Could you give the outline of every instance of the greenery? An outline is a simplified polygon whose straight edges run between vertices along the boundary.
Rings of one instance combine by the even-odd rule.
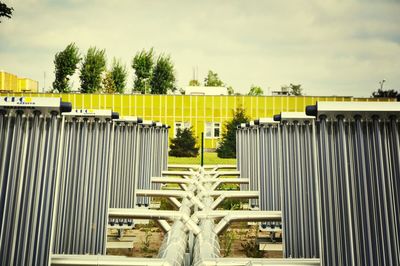
[[[93,93],[101,90],[102,75],[106,68],[105,50],[100,50],[95,47],[90,47],[87,52],[86,56],[84,58],[81,68],[80,81],[81,79],[81,93]]]
[[[209,70],[207,76],[204,81],[204,86],[222,87],[224,86],[224,83],[219,79],[218,74],[214,72],[211,70]]]
[[[233,242],[238,238],[233,230],[228,230],[223,234],[222,238],[223,250],[223,257],[227,257],[231,255],[232,251]]]
[[[303,88],[301,88],[301,84],[296,84],[298,85],[293,84],[290,84],[289,89],[290,87],[290,94],[296,96],[301,96],[302,94]]]
[[[229,95],[234,95],[235,94],[234,90],[232,86],[228,86],[227,89],[228,96]]]
[[[192,128],[186,128],[182,129],[178,128],[177,133],[175,138],[171,140],[169,155],[171,156],[182,157],[196,157],[198,154],[199,147],[196,147],[196,140],[193,134]]]
[[[259,96],[264,94],[264,92],[260,86],[258,86],[252,85],[250,88],[248,95],[253,96]]]
[[[391,90],[387,90],[379,89],[378,90],[373,92],[372,95],[375,98],[397,98],[398,101],[400,101],[400,92],[392,89]]]
[[[145,234],[144,240],[142,240],[142,244],[141,249],[142,252],[149,252],[150,250],[150,239],[152,235],[151,230],[151,228],[144,227],[146,228],[144,228]]]
[[[222,139],[219,146],[217,150],[218,157],[225,158],[236,158],[236,134],[237,126],[243,123],[249,122],[249,118],[246,114],[244,109],[239,107],[233,113],[233,118],[229,121],[225,123],[225,130],[222,135]]]
[[[193,79],[189,81],[189,86],[200,86],[200,82],[198,80],[194,79]]]
[[[132,63],[132,67],[135,72],[134,87],[135,90],[139,91],[143,94],[150,92],[150,77],[151,79],[154,63],[154,52],[152,47],[149,51],[142,50],[142,51],[137,53],[134,57]]]
[[[126,86],[126,82],[127,72],[126,67],[121,64],[120,61],[118,61],[114,58],[112,65],[111,70],[106,72],[105,76],[103,79],[103,88],[104,92],[109,93],[114,93],[116,92],[121,94],[123,93]]]
[[[8,7],[5,3],[1,2],[0,3],[0,18],[2,17],[11,18],[12,14],[14,9],[12,7]],[[1,19],[0,22],[1,24]]]
[[[61,93],[65,92],[69,92],[71,89],[69,82],[71,76],[76,72],[77,66],[81,59],[79,53],[79,51],[75,43],[70,43],[64,50],[60,52],[56,53],[54,61],[55,69],[55,80],[53,83],[53,91],[59,92]]]
[[[217,164],[236,164],[236,159],[234,158],[227,158],[229,159],[223,158],[219,158],[215,152],[205,152],[204,155],[204,164],[216,165]],[[171,164],[193,164],[200,165],[201,159],[200,153],[197,157],[176,157],[170,156],[168,159],[168,163]]]
[[[167,94],[168,89],[172,91],[176,90],[175,85],[174,67],[169,56],[160,55],[157,60],[156,64],[154,67],[150,83],[151,90],[151,94]]]
[[[242,249],[245,253],[247,257],[256,258],[260,258],[264,257],[264,251],[260,250],[259,249],[259,245],[256,240],[258,237],[258,226],[256,226],[255,228],[254,226],[255,234],[255,238],[249,240],[244,243],[241,243]]]

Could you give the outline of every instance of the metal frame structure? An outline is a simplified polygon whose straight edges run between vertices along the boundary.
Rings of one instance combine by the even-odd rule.
[[[62,112],[69,112],[72,104],[63,102],[58,98],[0,97],[0,265],[46,265],[49,259],[47,251],[50,245],[50,229],[55,191],[57,160],[60,149],[60,116]]]
[[[314,106],[309,106],[305,109],[307,114],[316,116],[316,137],[319,161],[318,166],[320,185],[322,249],[323,253],[322,259],[324,265],[400,265],[400,218],[399,214],[400,204],[400,121],[400,103],[345,103],[319,102]]]
[[[55,207],[52,225],[52,238],[51,249],[53,254],[106,254],[106,245],[108,210],[110,187],[109,183],[112,167],[114,136],[112,119],[119,116],[110,110],[97,110],[75,109],[71,112],[63,114],[60,149],[60,154],[57,177]]]

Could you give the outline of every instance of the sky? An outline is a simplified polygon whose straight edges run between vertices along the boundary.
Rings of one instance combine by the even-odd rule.
[[[205,0],[201,1],[187,0],[121,0],[117,1],[99,0],[1,0],[15,9],[12,19],[2,19],[0,26],[0,70],[35,79],[48,91],[54,79],[54,55],[65,48],[70,42],[75,42],[83,56],[91,45],[106,50],[109,65],[114,57],[121,60],[128,69],[128,87],[132,88],[134,72],[131,67],[132,58],[139,50],[153,48],[157,53],[170,55],[174,64],[178,87],[185,87],[193,77],[193,69],[197,69],[197,77],[202,83],[209,69],[217,72],[222,81],[234,88],[236,92],[247,93],[251,85],[261,86],[266,94],[290,83],[301,84],[306,95],[370,96],[379,86],[380,81],[385,80],[384,89],[400,89],[400,0],[283,0],[279,1],[259,0]],[[77,73],[73,79],[73,88],[80,87]]]

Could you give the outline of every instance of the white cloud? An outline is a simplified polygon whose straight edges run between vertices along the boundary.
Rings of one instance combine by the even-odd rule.
[[[43,71],[47,73],[47,86],[52,76],[54,54],[65,47],[70,42],[76,42],[83,53],[91,45],[106,49],[109,60],[113,57],[122,58],[129,68],[131,59],[136,52],[144,48],[154,47],[156,51],[170,54],[175,63],[179,86],[184,86],[191,79],[193,66],[199,67],[199,77],[201,81],[209,68],[217,71],[223,80],[241,92],[246,92],[253,83],[265,88],[278,89],[282,84],[301,83],[309,94],[369,96],[380,80],[386,78],[388,87],[400,89],[400,12],[400,4],[395,1],[310,1],[306,0],[288,1],[110,1],[74,1],[12,1],[15,11],[13,18],[0,24],[0,67],[21,75],[29,76],[43,82]]]

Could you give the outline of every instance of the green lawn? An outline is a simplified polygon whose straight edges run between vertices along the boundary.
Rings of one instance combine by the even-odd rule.
[[[208,152],[204,153],[204,164],[212,165],[221,164],[235,164],[236,166],[236,160],[235,158],[231,159],[219,158],[215,152]],[[168,163],[171,164],[196,164],[200,165],[201,160],[200,153],[198,157],[175,157],[169,156],[168,159]]]

